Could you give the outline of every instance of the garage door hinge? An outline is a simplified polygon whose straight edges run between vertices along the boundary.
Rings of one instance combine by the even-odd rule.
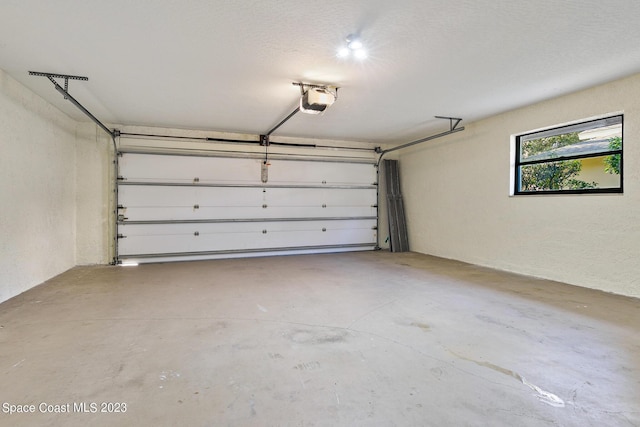
[[[370,207],[374,208],[377,208],[378,206],[378,204],[375,204]]]
[[[126,178],[122,176],[118,176],[117,179],[118,181],[122,181],[126,180]]]
[[[126,217],[123,215],[118,215],[118,221],[123,221],[128,220],[128,217]]]
[[[377,226],[373,226],[372,229],[372,230],[376,230],[379,228]]]
[[[120,239],[121,239],[128,237],[123,235],[123,234],[117,234],[117,238]]]
[[[127,209],[122,205],[118,204],[117,207],[117,209]]]

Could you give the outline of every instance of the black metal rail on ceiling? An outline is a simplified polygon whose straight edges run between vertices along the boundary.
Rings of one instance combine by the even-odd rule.
[[[259,139],[254,140],[244,139],[237,139],[210,137],[177,136],[154,134],[142,133],[120,132],[118,136],[125,137],[139,137],[148,138],[171,139],[195,141],[214,142],[253,145],[263,145]],[[353,147],[334,145],[328,145],[312,143],[291,143],[285,142],[269,141],[269,145],[276,146],[307,148],[320,148],[344,150],[376,152],[376,147],[367,148],[363,147]]]

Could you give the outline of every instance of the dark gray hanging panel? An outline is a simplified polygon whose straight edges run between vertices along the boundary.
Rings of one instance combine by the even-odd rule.
[[[390,247],[392,252],[404,252],[409,251],[409,246],[402,194],[401,195],[398,162],[397,160],[384,160],[384,168],[387,196],[387,205],[389,221]]]

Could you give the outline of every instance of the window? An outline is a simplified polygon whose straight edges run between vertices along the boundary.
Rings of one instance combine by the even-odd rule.
[[[623,193],[623,115],[608,117],[519,135],[515,137],[514,195],[536,194]]]

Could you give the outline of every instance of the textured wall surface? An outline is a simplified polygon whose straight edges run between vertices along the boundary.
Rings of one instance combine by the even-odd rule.
[[[76,123],[32,92],[28,90],[0,70],[0,291],[0,302],[10,298],[75,265],[76,214],[75,209],[75,167]]]
[[[75,198],[76,206],[76,264],[82,265],[93,264],[106,264],[112,262],[112,255],[111,251],[114,223],[113,212],[113,149],[111,138],[96,125],[91,122],[82,122],[77,125],[76,173],[77,181]]]
[[[419,252],[626,295],[640,297],[640,166],[640,74],[631,77],[468,124],[465,131],[401,151],[400,168],[412,250]],[[509,196],[510,166],[510,137],[514,134],[567,122],[617,112],[624,112],[624,194],[582,195]]]

